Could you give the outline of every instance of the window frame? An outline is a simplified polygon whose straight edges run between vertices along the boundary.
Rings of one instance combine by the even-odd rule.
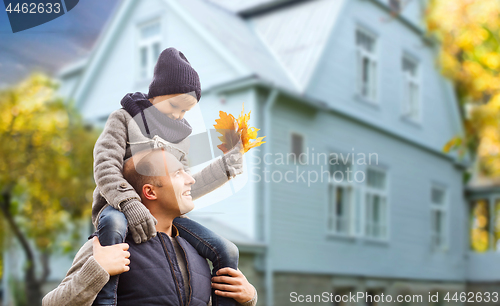
[[[379,65],[378,54],[378,38],[376,34],[365,27],[357,25],[355,29],[356,66],[356,92],[362,99],[371,104],[378,105],[378,78]],[[362,63],[365,58],[368,59],[370,68],[369,75],[373,78],[368,80],[368,95],[363,95],[363,67]],[[358,44],[358,32],[365,35],[373,40],[373,50],[369,51]]]
[[[389,208],[390,208],[389,201],[389,172],[387,168],[370,165],[366,167],[366,182],[364,185],[363,200],[362,204],[363,210],[362,234],[366,240],[372,241],[387,242],[389,241],[390,228],[389,215],[390,217]],[[382,211],[382,213],[384,224],[380,225],[383,226],[385,230],[383,236],[376,236],[370,235],[368,231],[368,227],[371,222],[369,219],[373,204],[368,203],[367,199],[369,195],[376,195],[384,199],[384,205]],[[385,176],[385,184],[383,190],[375,187],[368,186],[368,173],[371,169],[376,172],[382,172]]]
[[[471,236],[472,226],[471,222],[469,222],[468,235],[469,245],[468,249],[470,253],[481,254],[485,253],[490,252],[500,253],[500,248],[497,250],[497,244],[495,232],[496,226],[496,205],[498,200],[500,204],[500,193],[494,192],[495,193],[484,195],[486,194],[478,194],[468,197],[468,217],[471,221],[474,208],[474,204],[479,201],[485,201],[487,206],[488,214],[487,222],[488,222],[487,228],[488,240],[488,248],[484,252],[478,251],[473,249],[471,242],[472,238]]]
[[[302,140],[302,148],[301,153],[305,153],[304,147],[305,149],[306,147],[306,139],[305,134],[292,130],[290,131],[289,132],[289,151],[290,153],[294,153],[293,149],[293,135],[301,136]],[[306,165],[306,163],[305,163],[301,160],[300,155],[295,157],[295,161],[289,159],[292,157],[287,154],[287,158],[289,163],[291,163],[291,162],[295,165]]]
[[[152,79],[157,58],[153,58],[152,52],[155,44],[159,44],[159,50],[161,53],[163,46],[162,47],[163,35],[163,25],[161,17],[156,17],[136,24],[136,40],[135,44],[136,60],[136,79],[139,81],[149,81]],[[149,26],[153,25],[158,24],[159,28],[159,32],[155,35],[151,37],[147,38],[142,38],[141,33],[142,29]],[[145,69],[142,65],[142,48],[146,48],[146,59],[147,61]]]
[[[421,83],[420,61],[413,56],[408,54],[409,53],[404,52],[401,58],[401,69],[403,84],[403,95],[401,109],[401,114],[402,118],[411,122],[416,123],[421,123],[422,119],[423,108],[421,96],[422,88]],[[404,70],[404,60],[411,62],[415,67],[415,75],[413,75],[409,72]],[[415,101],[412,103],[411,97],[408,89],[412,86],[416,87]],[[418,114],[413,115],[415,108],[417,113]]]
[[[334,180],[334,174],[337,171],[329,174],[329,178],[327,192],[327,203],[326,226],[327,234],[331,236],[352,237],[356,237],[358,233],[356,228],[357,222],[357,205],[356,201],[357,193],[357,189],[354,177],[351,178],[351,182],[344,180],[340,182]],[[337,230],[338,226],[337,224],[338,220],[337,211],[337,191],[339,187],[349,191],[348,199],[348,203],[343,207],[347,212],[344,220],[346,229],[345,232]],[[347,167],[353,173],[355,173],[354,167],[355,165],[350,161]],[[330,173],[330,159],[328,159],[328,170]],[[329,154],[334,153],[342,154],[337,151]],[[331,192],[333,188],[334,192]]]
[[[445,251],[448,249],[449,235],[449,207],[448,209],[449,198],[448,200],[449,194],[448,190],[445,185],[439,184],[432,184],[430,190],[431,190],[430,199],[430,211],[431,213],[430,218],[430,222],[431,226],[430,229],[431,249],[434,251]],[[442,218],[443,225],[441,227],[442,232],[440,236],[441,244],[436,244],[436,239],[435,237],[440,234],[434,232],[433,215],[436,211],[440,211],[443,217]],[[434,189],[440,190],[444,193],[443,196],[443,204],[437,204],[433,202],[432,195]]]

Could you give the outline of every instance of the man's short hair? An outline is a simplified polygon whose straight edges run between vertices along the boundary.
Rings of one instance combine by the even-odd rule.
[[[123,176],[132,186],[139,195],[142,195],[142,189],[145,184],[150,184],[158,187],[162,187],[162,185],[160,177],[167,175],[166,167],[161,149],[155,149],[148,152],[141,152],[126,160],[123,169]],[[163,152],[167,155],[171,153]]]

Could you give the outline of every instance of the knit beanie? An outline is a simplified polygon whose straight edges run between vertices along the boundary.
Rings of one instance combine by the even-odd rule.
[[[197,100],[199,101],[201,96],[201,87],[199,77],[196,71],[191,66],[189,62],[183,53],[172,47],[162,51],[155,66],[153,79],[149,86],[148,98],[153,98],[159,96],[173,94],[195,92]]]

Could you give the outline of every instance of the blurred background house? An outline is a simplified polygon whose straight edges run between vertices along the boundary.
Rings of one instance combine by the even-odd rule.
[[[199,104],[205,127],[209,131],[220,109],[238,115],[243,101],[252,114],[252,126],[260,127],[267,143],[246,155],[246,176],[223,187],[232,195],[221,201],[193,212],[191,217],[235,242],[241,251],[240,268],[259,292],[259,305],[289,305],[291,292],[309,296],[329,292],[337,294],[362,291],[372,294],[422,294],[422,302],[403,302],[399,304],[432,304],[427,299],[429,293],[480,291],[497,292],[500,286],[499,240],[500,188],[476,180],[469,186],[464,186],[463,175],[471,161],[454,153],[443,153],[442,148],[447,141],[463,131],[461,115],[451,83],[444,78],[436,67],[437,42],[426,36],[422,19],[427,1],[360,0],[312,0],[306,1],[246,0],[156,0],[140,1],[124,0],[119,2],[89,55],[59,70],[60,93],[69,100],[74,100],[87,122],[101,128],[126,92],[147,92],[156,59],[163,49],[173,46],[184,53],[201,77],[202,98]],[[57,286],[72,261],[66,258],[53,258],[53,269],[46,292]],[[4,255],[5,275],[20,273],[22,262],[13,248]],[[478,246],[469,242],[471,235],[486,236]],[[9,305],[8,291],[4,290],[4,305]],[[89,234],[92,230],[90,222],[84,223]],[[9,284],[4,276],[4,288]]]

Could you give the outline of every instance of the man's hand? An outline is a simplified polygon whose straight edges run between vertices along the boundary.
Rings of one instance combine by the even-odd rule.
[[[214,294],[224,297],[233,298],[237,302],[241,304],[251,300],[255,295],[255,290],[253,286],[248,282],[246,278],[239,269],[237,270],[231,269],[233,268],[225,267],[216,272],[218,276],[212,277],[212,288],[216,289]]]
[[[129,261],[130,253],[127,251],[129,247],[128,243],[124,243],[108,246],[101,246],[101,245],[97,237],[93,237],[93,254],[94,258],[99,264],[102,268],[112,276],[117,275],[130,270],[129,263],[130,265],[130,259]]]

